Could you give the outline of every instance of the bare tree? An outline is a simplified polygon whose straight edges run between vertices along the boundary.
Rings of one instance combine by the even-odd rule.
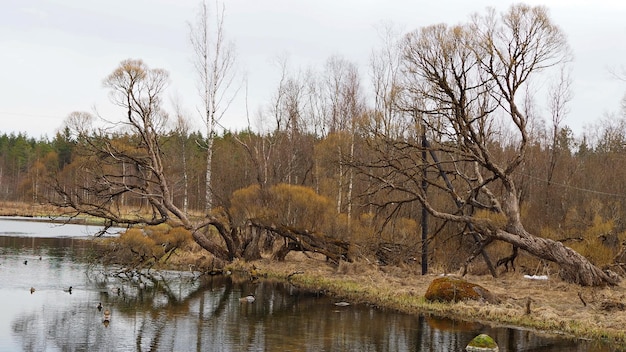
[[[76,139],[81,136],[86,135],[89,133],[93,125],[95,119],[93,115],[87,112],[76,111],[69,114],[64,120],[61,129],[68,128],[71,134],[72,138]]]
[[[310,85],[307,79],[308,74],[300,71],[293,73],[289,71],[287,58],[281,57],[278,61],[281,74],[276,91],[273,95],[269,111],[274,122],[274,130],[268,135],[262,150],[269,152],[262,155],[257,152],[258,156],[264,156],[257,163],[262,164],[267,176],[267,171],[271,171],[272,167],[267,163],[271,160],[274,164],[273,168],[274,180],[269,184],[281,182],[292,184],[299,184],[304,182],[310,168],[310,160],[312,145],[309,141],[310,137],[307,133],[308,127],[305,115],[308,110]],[[266,182],[271,178],[265,177]]]
[[[180,159],[182,171],[183,210],[188,215],[189,203],[189,184],[188,165],[187,146],[186,144],[188,140],[190,127],[189,128],[189,123],[185,117],[179,102],[175,102],[176,118],[176,123],[174,128],[175,136],[180,140],[181,155],[181,159]]]
[[[569,154],[570,148],[567,134],[569,130],[563,128],[562,123],[569,112],[568,105],[572,98],[571,83],[571,78],[566,68],[562,67],[559,73],[558,79],[555,80],[548,93],[548,107],[551,119],[549,142],[549,153],[546,177],[545,200],[545,212],[548,214],[558,214],[551,209],[560,209],[561,207],[554,199],[557,195],[552,187],[554,180],[558,162],[565,153]]]
[[[69,207],[81,212],[104,218],[120,223],[136,223],[129,219],[125,219],[120,209],[124,204],[124,197],[128,196],[138,201],[147,202],[152,210],[153,216],[147,223],[156,224],[166,221],[167,215],[166,206],[170,199],[167,183],[162,186],[156,186],[164,180],[163,165],[158,137],[162,131],[165,115],[161,109],[161,95],[168,82],[168,73],[164,70],[148,68],[141,60],[124,60],[104,81],[104,86],[109,88],[111,101],[125,110],[126,118],[121,122],[122,129],[116,132],[108,129],[96,131],[95,136],[84,134],[80,140],[80,151],[83,165],[80,179],[68,187],[58,185],[57,190],[63,201],[60,205]],[[123,142],[134,143],[138,148],[127,147]]]
[[[373,125],[377,131],[390,135],[393,129],[397,133],[406,130],[406,121],[402,117],[406,116],[405,112],[398,108],[401,90],[400,82],[401,68],[401,44],[398,39],[398,33],[389,25],[382,27],[380,33],[382,41],[382,46],[377,50],[373,51],[370,58],[371,78],[374,91],[374,113],[371,117]]]
[[[609,68],[608,70],[609,72],[614,78],[623,82],[626,82],[626,67],[622,66],[619,69],[615,68]],[[621,112],[623,116],[626,116],[626,94],[622,97],[621,102]]]
[[[348,163],[352,163],[355,152],[355,148],[356,128],[358,121],[364,113],[365,106],[360,85],[358,70],[355,64],[337,58],[331,58],[327,64],[329,73],[333,79],[329,81],[332,90],[338,96],[331,98],[332,108],[331,131],[343,132],[348,134],[349,144],[347,150],[338,149],[338,153],[341,158],[339,168],[339,174],[338,201],[337,206],[339,212],[346,211],[349,222],[352,215],[353,200],[352,196],[354,185],[354,176],[353,169],[349,168],[344,171],[344,160]],[[342,195],[344,186],[346,188],[345,195],[346,200],[342,202]],[[345,203],[346,208],[342,209]]]
[[[502,15],[498,21],[494,11],[483,17],[475,16],[472,28],[475,32],[476,57],[479,69],[493,82],[494,89],[489,92],[498,102],[498,107],[502,108],[504,116],[510,119],[519,139],[515,153],[503,167],[495,163],[488,152],[483,148],[478,149],[482,166],[490,171],[490,177],[501,182],[502,194],[500,202],[502,211],[506,219],[505,226],[492,232],[495,238],[508,242],[538,257],[555,262],[561,266],[561,277],[568,281],[591,286],[617,283],[617,279],[596,267],[580,254],[558,242],[534,236],[526,231],[521,220],[520,206],[512,174],[523,159],[528,141],[526,131],[527,121],[526,117],[517,105],[516,99],[518,90],[525,85],[530,76],[569,60],[569,52],[564,35],[549,19],[547,11],[544,7],[532,7],[525,5],[515,5]],[[462,127],[470,127],[466,122]]]
[[[212,169],[211,171],[213,146],[217,127],[236,95],[238,89],[234,86],[236,75],[235,69],[236,57],[234,45],[226,40],[224,30],[225,6],[216,1],[215,12],[213,20],[209,17],[209,12],[206,1],[202,1],[196,22],[190,25],[190,39],[194,52],[194,63],[198,78],[198,86],[202,100],[202,112],[206,129],[206,145],[207,149],[205,187],[205,211],[211,211],[213,204],[213,196],[211,187]]]
[[[185,212],[174,204],[169,180],[165,170],[162,147],[166,115],[161,107],[161,95],[168,82],[168,73],[160,69],[151,69],[140,60],[125,60],[104,81],[105,87],[109,88],[112,101],[126,111],[121,130],[115,130],[112,125],[85,136],[80,140],[81,164],[74,180],[55,179],[55,190],[59,197],[53,202],[77,214],[86,214],[107,220],[107,225],[154,225],[168,222],[173,226],[181,226],[189,230],[198,244],[219,259],[226,261],[244,257],[251,259],[258,258],[258,251],[251,250],[255,245],[240,228],[232,226],[227,212],[218,217],[208,213],[202,221],[193,222]],[[207,236],[207,228],[215,229],[219,237]],[[128,207],[123,207],[122,199],[128,197]]]
[[[538,257],[561,265],[561,277],[568,281],[591,286],[617,283],[617,279],[591,264],[586,258],[559,242],[535,236],[526,231],[521,220],[519,192],[514,181],[514,174],[524,159],[528,141],[527,128],[529,120],[517,104],[530,78],[567,60],[569,53],[564,34],[550,21],[546,8],[515,5],[499,16],[491,9],[483,16],[475,14],[470,24],[451,27],[439,24],[407,34],[404,53],[405,93],[404,109],[415,112],[416,126],[423,120],[432,138],[426,147],[432,157],[431,162],[420,158],[422,149],[409,132],[403,140],[379,135],[371,144],[378,157],[375,162],[358,165],[361,171],[378,180],[374,192],[386,192],[394,197],[393,204],[420,201],[434,217],[465,225],[485,238],[483,244],[496,240],[505,241]],[[496,141],[505,126],[513,134],[504,150]],[[421,186],[422,180],[429,183],[431,191],[426,195]],[[422,167],[428,168],[432,177],[423,178]],[[443,202],[442,194],[447,194],[449,201]]]

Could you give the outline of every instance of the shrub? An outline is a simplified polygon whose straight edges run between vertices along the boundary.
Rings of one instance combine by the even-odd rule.
[[[160,225],[156,226],[148,226],[142,229],[138,228],[133,228],[129,229],[123,233],[117,238],[112,240],[112,244],[110,247],[109,260],[120,264],[137,265],[143,263],[154,263],[168,259],[170,254],[176,249],[181,247],[191,241],[191,233],[187,230],[181,227],[171,227],[167,225]]]

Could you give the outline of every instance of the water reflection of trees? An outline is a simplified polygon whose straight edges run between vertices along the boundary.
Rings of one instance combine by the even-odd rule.
[[[146,275],[138,276],[133,273],[123,274],[118,271],[100,271],[91,269],[87,281],[95,291],[93,297],[71,306],[48,307],[14,321],[12,325],[14,334],[22,337],[22,349],[26,351],[54,350],[75,351],[87,350],[114,351],[125,350],[148,351],[288,351],[433,351],[437,350],[462,351],[470,339],[480,332],[490,333],[500,343],[501,351],[516,351],[534,348],[538,351],[563,350],[563,340],[551,340],[529,332],[506,329],[493,329],[474,323],[464,323],[431,317],[415,316],[386,312],[364,305],[338,307],[327,297],[278,283],[217,276],[211,277],[175,272],[154,272],[145,288],[139,289],[139,283],[147,279]],[[98,299],[112,311],[111,325],[105,329],[102,323],[102,313],[95,308]],[[253,293],[257,300],[253,303],[241,303],[238,298]],[[586,350],[572,342],[570,351]],[[561,349],[551,349],[550,342],[558,343]],[[120,294],[111,290],[120,286]]]
[[[94,242],[90,240],[82,239],[71,237],[34,237],[12,236],[0,236],[0,249],[3,254],[8,254],[27,253],[37,257],[40,256],[59,258],[70,256],[79,260],[84,260],[90,257],[94,248]]]

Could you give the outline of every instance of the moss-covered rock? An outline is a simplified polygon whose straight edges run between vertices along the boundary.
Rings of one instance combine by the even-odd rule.
[[[473,339],[466,347],[466,351],[471,352],[480,352],[478,351],[487,352],[498,352],[499,348],[495,341],[488,335],[484,334],[480,334]]]
[[[471,283],[465,280],[446,276],[438,278],[432,281],[425,294],[425,298],[430,301],[451,302],[456,302],[466,300],[474,300],[485,301],[491,303],[498,303],[499,299],[487,289],[479,285]]]

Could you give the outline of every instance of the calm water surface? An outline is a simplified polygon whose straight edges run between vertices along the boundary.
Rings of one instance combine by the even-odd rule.
[[[191,272],[151,272],[148,276],[122,272],[119,268],[106,268],[88,263],[95,251],[91,242],[83,238],[98,229],[82,225],[62,226],[0,218],[0,306],[4,319],[0,319],[0,351],[463,351],[466,344],[478,333],[487,333],[496,338],[502,351],[611,351],[608,346],[542,335],[523,330],[497,328],[427,316],[415,316],[380,310],[366,305],[336,306],[331,298],[299,290],[289,285],[266,282],[252,282],[234,277],[210,277]],[[238,299],[249,294],[257,296],[255,303],[243,303]],[[106,308],[111,312],[108,324],[103,323]],[[100,301],[105,308],[101,311],[96,308]]]

